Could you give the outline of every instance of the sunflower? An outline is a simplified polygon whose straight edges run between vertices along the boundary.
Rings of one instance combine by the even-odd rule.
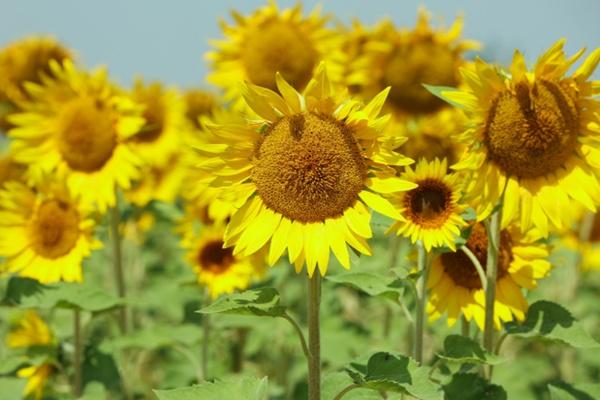
[[[573,207],[572,210],[575,215],[573,219],[577,221],[577,232],[571,226],[558,232],[558,240],[561,246],[573,251],[579,253],[578,264],[582,271],[595,270],[600,270],[600,213],[591,213],[580,207]]]
[[[368,41],[364,46],[363,54],[354,64],[355,69],[349,79],[349,84],[361,87],[365,96],[369,97],[386,87],[392,86],[387,103],[397,116],[434,113],[444,107],[445,103],[431,94],[423,87],[423,83],[444,86],[457,86],[460,82],[459,67],[466,63],[462,56],[465,51],[479,48],[477,42],[460,39],[463,22],[460,16],[448,30],[434,30],[429,24],[429,15],[424,9],[420,9],[415,30],[398,30],[391,21],[384,21],[370,31]]]
[[[525,232],[532,226],[537,227],[545,237],[549,233],[549,222],[559,229],[570,219],[567,211],[575,201],[593,212],[600,201],[600,185],[598,178],[600,163],[600,129],[597,123],[600,110],[600,102],[592,97],[600,93],[600,82],[587,80],[600,60],[600,48],[594,51],[570,77],[564,75],[583,53],[583,49],[567,60],[563,50],[564,40],[560,39],[538,59],[533,71],[528,71],[522,53],[516,51],[508,74],[480,60],[476,61],[474,70],[462,69],[465,86],[463,90],[441,90],[441,96],[463,108],[473,125],[457,138],[467,146],[464,158],[452,168],[474,172],[472,190],[480,218],[485,218],[496,205],[505,187],[503,225],[520,215],[520,226]]]
[[[197,276],[198,283],[208,289],[210,295],[213,299],[222,294],[231,293],[236,290],[246,290],[252,281],[261,277],[264,272],[264,258],[256,254],[249,256],[233,255],[233,248],[224,248],[223,236],[225,228],[221,225],[203,226],[198,233],[191,230],[184,233],[184,239],[182,243],[187,249],[187,258]]]
[[[12,115],[8,120],[16,126],[8,132],[13,141],[11,145],[16,161],[29,165],[29,173],[32,180],[38,182],[49,172],[65,178],[70,191],[87,204],[94,204],[102,211],[116,203],[115,187],[129,188],[132,180],[138,177],[140,161],[125,141],[139,131],[144,122],[140,114],[141,109],[116,89],[107,79],[106,71],[102,69],[92,73],[80,71],[68,59],[62,65],[55,61],[50,62],[52,78],[43,79],[41,84],[31,84],[26,87],[33,101],[24,104],[23,111]]]
[[[408,165],[413,161],[393,151],[402,141],[399,137],[387,137],[381,134],[389,117],[377,117],[389,91],[384,90],[365,106],[356,101],[336,99],[323,64],[301,95],[277,73],[278,94],[270,90],[249,84],[244,86],[244,97],[249,106],[261,119],[244,125],[209,125],[213,138],[212,142],[197,148],[200,159],[198,167],[212,175],[211,186],[225,188],[241,205],[229,222],[225,236],[227,247],[234,246],[233,255],[249,255],[266,246],[269,252],[268,261],[272,266],[288,248],[289,261],[300,271],[306,261],[308,273],[311,277],[317,265],[322,275],[326,273],[331,249],[338,260],[347,269],[350,265],[347,243],[361,253],[371,255],[366,239],[372,236],[369,207],[394,219],[403,219],[390,202],[381,195],[413,189],[416,185],[395,176],[394,166]]]
[[[501,322],[524,319],[528,304],[521,289],[535,289],[538,280],[548,275],[551,265],[547,260],[549,253],[546,245],[542,241],[538,230],[530,230],[524,235],[519,228],[513,225],[502,230],[500,234],[500,247],[498,261],[498,269],[494,320],[496,328],[500,330]],[[483,331],[485,316],[485,293],[475,266],[463,250],[454,252],[443,253],[433,260],[428,280],[428,287],[430,291],[428,311],[431,320],[435,320],[446,312],[448,325],[452,326],[461,314],[469,321],[473,319]],[[485,226],[480,221],[473,226],[466,245],[485,270],[486,266],[488,240]]]
[[[31,189],[21,183],[12,181],[5,184],[5,190],[0,191],[0,255],[6,257],[4,268],[8,271],[17,273],[21,276],[33,278],[44,283],[61,281],[82,281],[82,260],[88,256],[92,250],[100,247],[101,243],[93,238],[94,220],[90,218],[91,210],[76,200],[64,186],[56,183],[48,183],[35,189]]]
[[[222,29],[226,39],[211,42],[216,49],[206,54],[213,70],[208,76],[208,81],[225,90],[225,101],[236,101],[238,105],[243,105],[241,88],[244,81],[277,91],[275,75],[278,71],[296,90],[302,90],[307,85],[320,61],[327,59],[337,52],[339,39],[335,33],[325,27],[328,18],[321,16],[318,8],[305,18],[302,14],[302,5],[298,4],[292,8],[279,11],[275,1],[270,1],[268,5],[257,10],[250,15],[244,16],[235,11],[230,12],[236,24],[232,25],[222,22]]]
[[[183,94],[183,98],[185,105],[185,116],[188,122],[196,129],[201,129],[200,118],[206,116],[210,116],[218,107],[218,102],[216,96],[210,92],[205,90],[194,88],[186,90]]]
[[[405,180],[417,184],[417,188],[398,194],[392,201],[405,219],[396,222],[389,228],[388,232],[396,231],[397,235],[401,235],[410,239],[414,243],[422,241],[426,250],[430,251],[432,247],[439,247],[446,246],[455,251],[455,242],[466,223],[460,214],[467,208],[460,201],[462,185],[457,174],[448,174],[447,167],[447,161],[436,159],[431,162],[421,159],[413,170],[409,165],[400,177]]]
[[[16,41],[10,44],[0,51],[0,86],[0,99],[5,99],[14,104],[30,99],[30,95],[25,88],[25,82],[41,83],[43,75],[51,75],[50,64],[51,59],[60,62],[72,58],[71,52],[55,40],[47,37],[39,37],[33,36]]]
[[[7,346],[11,348],[25,348],[43,346],[49,346],[53,344],[53,338],[49,327],[39,316],[34,310],[28,310],[24,314],[13,326],[6,339]],[[19,369],[17,372],[18,377],[29,378],[23,393],[24,397],[32,396],[37,399],[41,398],[46,383],[53,371],[52,365],[47,362],[43,362],[37,365],[33,365]]]
[[[14,158],[11,153],[7,153],[0,156],[0,191],[7,182],[14,181],[24,181],[26,167],[23,165],[15,162]]]

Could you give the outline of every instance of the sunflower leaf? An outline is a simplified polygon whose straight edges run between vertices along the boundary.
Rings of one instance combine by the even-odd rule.
[[[447,400],[478,400],[482,399],[491,400],[505,400],[508,398],[505,390],[500,386],[490,383],[475,373],[455,373],[450,382],[443,386],[444,393]]]
[[[586,384],[572,385],[559,381],[557,382],[553,382],[548,385],[548,388],[551,400],[592,400],[600,398],[600,384]]]
[[[373,272],[349,272],[328,276],[326,276],[326,279],[335,283],[350,286],[369,295],[374,297],[379,296],[388,298],[395,301],[402,295],[403,291],[402,279],[398,279],[393,277],[375,273]]]
[[[214,314],[219,313],[245,315],[265,316],[272,317],[280,317],[284,315],[285,311],[285,307],[279,304],[280,296],[276,289],[268,287],[261,288],[225,296],[220,298],[210,305],[197,311],[204,314]]]
[[[115,296],[101,290],[96,286],[85,283],[69,283],[63,282],[45,285],[31,278],[12,277],[8,283],[4,299],[2,301],[2,305],[16,306],[24,308],[39,308],[43,309],[58,308],[76,309],[93,312],[105,311],[116,307],[122,304],[122,301]]]
[[[439,386],[429,379],[430,367],[419,367],[416,362],[408,357],[401,355],[384,352],[380,352],[371,356],[366,365],[355,363],[351,364],[352,368],[347,371],[355,383],[361,387],[381,391],[395,392],[409,395],[422,400],[442,400],[443,394]]]
[[[544,300],[540,300],[532,304],[529,308],[526,319],[522,323],[510,322],[505,325],[506,331],[510,334],[526,338],[539,338],[564,343],[576,348],[599,348],[600,344],[589,335],[567,309],[556,303]]]
[[[268,400],[268,381],[267,377],[260,379],[253,377],[240,377],[242,378],[218,380],[214,382],[206,382],[196,386],[167,390],[153,390],[159,400],[194,400],[198,399],[209,400],[236,399],[259,400]]]
[[[448,335],[444,341],[444,352],[437,355],[441,358],[448,361],[462,363],[472,363],[496,365],[502,363],[505,359],[489,353],[482,348],[480,344],[469,338],[459,335]]]

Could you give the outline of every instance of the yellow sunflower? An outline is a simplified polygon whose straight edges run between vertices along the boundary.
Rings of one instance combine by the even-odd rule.
[[[401,176],[404,180],[417,184],[417,188],[398,194],[392,201],[405,219],[396,222],[389,228],[388,232],[396,231],[397,235],[410,238],[412,242],[422,241],[425,248],[428,252],[434,247],[441,247],[446,246],[455,251],[455,241],[460,235],[460,229],[467,225],[461,215],[466,208],[460,201],[462,185],[457,174],[448,174],[447,167],[447,161],[436,159],[431,162],[421,159],[413,170],[409,165]]]
[[[539,231],[531,230],[526,234],[522,234],[519,228],[514,226],[501,230],[496,293],[494,322],[497,329],[501,328],[501,323],[515,319],[523,320],[528,307],[527,301],[522,293],[522,289],[535,289],[538,280],[548,275],[551,265],[547,260],[549,253],[547,247],[540,239]],[[462,314],[469,321],[474,320],[482,331],[484,327],[485,313],[485,292],[482,287],[481,281],[475,266],[465,252],[459,250],[455,252],[443,253],[433,260],[428,280],[428,287],[430,291],[428,311],[431,320],[436,320],[446,312],[448,325],[452,326]],[[486,230],[482,222],[473,225],[466,246],[477,259],[485,272],[488,240]]]
[[[185,116],[189,124],[191,124],[194,129],[201,129],[200,118],[206,116],[210,116],[218,107],[218,102],[216,96],[210,92],[205,90],[194,88],[184,90],[183,97],[185,105]]]
[[[378,116],[388,91],[384,90],[365,106],[356,101],[336,97],[323,64],[301,95],[278,74],[277,83],[280,95],[270,90],[249,84],[243,87],[246,103],[261,118],[245,125],[218,125],[208,126],[215,140],[196,149],[200,157],[198,167],[214,176],[210,184],[214,187],[223,187],[242,204],[230,220],[225,235],[226,247],[235,246],[233,254],[249,255],[266,246],[269,252],[269,262],[272,266],[287,249],[290,262],[300,271],[305,263],[310,277],[318,264],[321,274],[325,274],[329,263],[330,249],[345,268],[350,266],[347,243],[361,253],[371,255],[366,239],[372,236],[369,207],[396,220],[403,218],[383,195],[413,189],[416,185],[395,176],[394,166],[409,165],[412,160],[392,151],[403,141],[399,137],[385,137],[382,133],[389,116]]]
[[[228,294],[238,290],[246,290],[251,282],[261,277],[264,273],[264,258],[256,254],[249,256],[233,255],[233,248],[223,248],[224,244],[223,239],[224,229],[223,225],[203,226],[198,233],[190,230],[184,233],[184,239],[182,243],[187,249],[187,258],[197,276],[198,283],[207,288],[210,295],[213,299],[222,294]]]
[[[320,61],[329,59],[331,55],[337,52],[339,40],[335,32],[324,27],[328,19],[321,16],[318,8],[306,17],[302,15],[302,7],[300,3],[289,9],[280,10],[273,0],[269,4],[257,10],[250,15],[244,16],[235,11],[230,12],[236,24],[232,25],[222,22],[221,27],[226,39],[212,41],[213,46],[217,49],[206,54],[213,70],[208,76],[208,81],[225,90],[225,101],[236,101],[237,105],[243,106],[241,83],[245,81],[277,91],[275,76],[277,72],[281,73],[286,81],[297,90],[302,90],[307,85]]]
[[[5,99],[14,104],[30,99],[30,95],[25,88],[25,82],[41,83],[42,77],[51,75],[50,64],[51,59],[60,62],[72,58],[71,51],[64,47],[54,39],[47,37],[40,37],[32,36],[11,43],[0,51],[0,93],[0,99]]]
[[[7,182],[14,181],[19,181],[23,182],[25,177],[25,173],[26,167],[22,164],[15,162],[14,157],[8,152],[5,154],[0,154],[0,191]]]
[[[355,70],[349,78],[349,84],[361,87],[365,96],[369,97],[386,87],[392,86],[387,103],[396,115],[428,114],[440,110],[445,104],[426,90],[422,84],[446,86],[457,86],[460,82],[459,68],[466,63],[462,55],[465,51],[479,48],[477,42],[460,39],[463,23],[460,16],[448,30],[432,28],[429,23],[429,14],[424,9],[420,9],[416,26],[413,30],[404,29],[398,30],[391,21],[383,21],[369,33],[369,38],[362,55],[354,64]]]
[[[503,225],[520,215],[520,226],[525,231],[533,225],[539,229],[544,236],[548,235],[549,223],[560,229],[569,219],[568,211],[574,200],[594,212],[600,199],[600,185],[598,178],[600,163],[600,129],[597,124],[600,107],[600,101],[592,98],[600,93],[600,82],[587,80],[600,60],[600,48],[594,51],[570,77],[564,75],[582,54],[583,50],[567,59],[563,50],[564,40],[559,40],[538,59],[533,71],[528,71],[522,54],[517,50],[508,73],[478,59],[473,70],[462,69],[465,86],[463,90],[442,90],[443,97],[464,109],[473,125],[458,137],[467,147],[464,158],[452,168],[474,172],[473,184],[471,188],[480,217],[485,218],[496,204],[506,186],[503,214]]]
[[[12,328],[6,339],[7,346],[11,348],[23,348],[52,345],[53,339],[50,329],[46,323],[42,320],[36,312],[28,309]],[[18,377],[29,378],[23,393],[24,396],[32,396],[37,399],[41,398],[46,383],[53,371],[53,367],[50,363],[45,362],[20,369],[17,372]]]
[[[92,250],[100,247],[101,243],[94,239],[93,234],[95,221],[90,218],[91,210],[80,203],[63,185],[49,183],[32,190],[20,182],[8,182],[0,193],[0,255],[6,257],[4,269],[9,272],[17,273],[21,276],[33,278],[44,283],[61,281],[82,281],[82,260],[88,256]]]
[[[140,115],[140,108],[122,94],[108,81],[106,71],[102,69],[89,73],[79,70],[68,59],[62,65],[55,61],[50,62],[52,77],[43,79],[41,84],[26,85],[33,102],[24,103],[23,111],[8,118],[16,127],[9,131],[9,135],[13,140],[11,144],[15,159],[19,162],[29,165],[29,173],[33,181],[40,182],[45,174],[52,173],[65,178],[69,189],[85,203],[94,204],[102,211],[116,203],[115,187],[129,188],[133,179],[138,177],[141,161],[132,151],[126,139],[138,132],[145,120]]]

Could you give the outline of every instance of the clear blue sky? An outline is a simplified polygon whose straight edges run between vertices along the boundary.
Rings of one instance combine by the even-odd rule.
[[[207,39],[220,37],[217,20],[228,17],[228,9],[235,8],[245,13],[267,2],[256,0],[179,0],[169,1],[147,0],[111,0],[93,1],[71,0],[0,0],[0,46],[28,34],[37,33],[51,34],[77,51],[82,61],[89,66],[108,64],[112,77],[127,85],[136,74],[178,85],[204,85],[206,66],[202,56],[208,49]],[[307,11],[320,2],[325,11],[333,13],[340,21],[348,21],[353,17],[358,17],[365,23],[369,24],[388,16],[401,25],[414,25],[418,6],[423,4],[436,16],[442,16],[449,23],[462,10],[465,15],[465,37],[481,40],[486,45],[485,56],[503,62],[509,61],[515,47],[522,49],[530,61],[555,40],[563,36],[568,39],[567,50],[572,51],[584,46],[590,49],[600,46],[600,0],[489,0],[336,0],[322,1],[308,0],[304,2]],[[280,0],[281,7],[296,2]]]

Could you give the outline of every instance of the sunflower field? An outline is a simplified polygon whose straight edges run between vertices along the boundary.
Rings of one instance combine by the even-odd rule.
[[[568,51],[565,37],[548,38],[545,50],[533,55],[514,48],[509,64],[496,60],[482,42],[464,36],[464,15],[441,16],[415,6],[411,25],[399,25],[387,17],[375,23],[337,17],[327,2],[315,8],[266,0],[249,12],[234,9],[221,17],[219,38],[196,38],[211,49],[203,55],[209,72],[194,87],[181,87],[139,75],[129,84],[119,84],[105,66],[87,66],[76,50],[52,35],[33,34],[0,43],[0,399],[173,400],[591,400],[600,398],[600,170],[600,47]]]

